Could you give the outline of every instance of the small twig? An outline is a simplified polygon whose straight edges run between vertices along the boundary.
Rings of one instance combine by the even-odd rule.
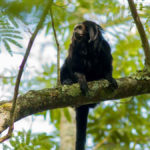
[[[15,78],[17,76],[6,76],[0,75],[0,79],[5,79],[3,78],[8,79]]]
[[[150,70],[150,48],[146,34],[143,26],[141,22],[140,18],[138,14],[133,0],[128,0],[129,5],[133,19],[134,19],[136,26],[140,35],[141,40],[143,48],[145,55],[145,62],[146,70],[147,68],[149,72]]]
[[[52,24],[52,26],[53,30],[56,43],[57,47],[57,85],[60,85],[60,48],[57,36],[55,28],[53,16],[52,5],[51,5],[50,9],[50,13]]]
[[[41,17],[41,18],[33,34],[32,35],[28,44],[28,46],[26,50],[26,52],[22,61],[21,66],[20,64],[20,69],[17,76],[14,92],[13,100],[12,109],[10,113],[10,121],[9,128],[8,132],[4,137],[0,138],[0,143],[4,141],[10,137],[11,137],[13,130],[14,122],[15,118],[15,114],[16,102],[18,94],[20,82],[21,80],[21,78],[24,68],[25,65],[30,52],[34,41],[36,37],[38,32],[42,26],[47,14],[48,14],[49,9],[51,4],[51,2],[52,1],[48,0],[48,2],[47,6],[44,11],[42,16]]]

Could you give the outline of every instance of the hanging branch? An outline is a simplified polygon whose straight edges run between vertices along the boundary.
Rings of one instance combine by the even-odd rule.
[[[51,4],[51,2],[52,1],[48,0],[48,2],[47,6],[44,11],[38,24],[34,32],[31,37],[23,59],[21,64],[20,67],[17,77],[14,91],[13,101],[12,108],[10,114],[10,121],[9,128],[8,132],[4,137],[0,138],[0,143],[6,140],[10,137],[11,137],[13,130],[14,126],[15,114],[16,104],[19,88],[20,83],[22,75],[24,68],[24,67],[26,63],[32,47],[34,41],[36,37],[38,32],[42,26],[47,14],[48,14],[49,9]]]
[[[149,72],[150,70],[150,48],[146,34],[143,26],[141,22],[140,18],[138,14],[133,0],[128,0],[129,5],[133,19],[134,19],[136,26],[140,35],[141,40],[143,48],[145,55],[145,62],[146,70],[147,68]]]
[[[55,39],[57,47],[57,85],[60,85],[60,48],[57,36],[55,28],[53,16],[52,6],[51,4],[50,10],[50,14],[52,23],[52,27],[54,34]]]

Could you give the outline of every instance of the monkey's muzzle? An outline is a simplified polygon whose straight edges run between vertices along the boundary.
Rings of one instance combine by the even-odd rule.
[[[75,38],[80,40],[83,36],[84,35],[77,32],[73,33],[75,34]]]

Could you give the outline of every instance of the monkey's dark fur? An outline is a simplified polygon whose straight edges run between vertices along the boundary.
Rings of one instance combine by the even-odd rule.
[[[90,81],[102,79],[106,79],[110,82],[110,86],[114,87],[112,88],[117,88],[117,84],[115,80],[112,76],[112,59],[111,50],[109,45],[102,35],[102,33],[103,29],[97,24],[91,21],[85,21],[75,26],[72,38],[72,42],[70,45],[68,57],[66,59],[61,69],[61,83],[64,84],[70,84],[77,83],[77,81],[80,85],[80,88],[83,94],[85,95],[88,91],[87,81]],[[97,104],[91,104],[82,106],[76,108],[76,125],[77,129],[76,146],[76,150],[85,150],[86,134],[87,119],[90,106],[91,107],[93,107]]]

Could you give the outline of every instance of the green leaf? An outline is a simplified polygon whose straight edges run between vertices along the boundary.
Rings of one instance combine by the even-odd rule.
[[[66,118],[70,123],[71,121],[71,116],[68,108],[64,108],[64,110],[63,108],[64,114]]]
[[[28,146],[31,140],[31,131],[30,129],[27,133],[26,138],[26,143]]]
[[[21,32],[14,29],[8,29],[10,28],[6,29],[0,28],[0,33],[11,33],[20,34]]]
[[[6,49],[11,56],[13,55],[12,52],[11,48],[10,47],[10,46],[6,40],[3,40],[4,44],[6,48]]]
[[[19,28],[19,26],[14,17],[13,16],[9,16],[9,18],[12,24],[17,28]]]
[[[14,34],[9,34],[5,33],[7,34],[4,33],[2,36],[15,38],[18,39],[24,39],[22,37]]]
[[[10,42],[20,48],[23,48],[21,44],[20,44],[16,41],[12,39],[8,38],[6,38],[4,39]]]

